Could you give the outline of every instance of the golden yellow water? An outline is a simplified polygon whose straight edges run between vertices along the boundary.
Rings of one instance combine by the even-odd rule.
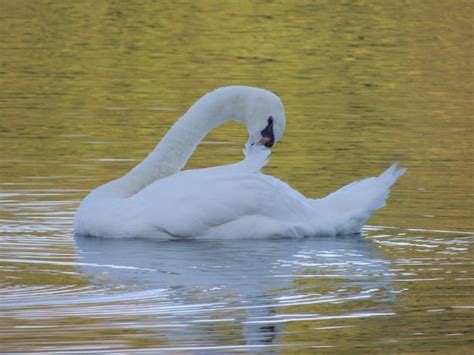
[[[22,1],[4,0],[0,2],[0,288],[0,351],[135,351],[166,348],[185,351],[256,351],[411,352],[473,352],[473,165],[473,1],[322,1],[280,2]],[[397,160],[409,170],[394,187],[386,208],[376,213],[361,238],[219,244],[74,241],[71,220],[80,200],[93,188],[128,171],[153,148],[170,126],[198,97],[217,87],[238,84],[264,87],[278,93],[285,105],[288,123],[284,138],[275,146],[265,172],[282,179],[307,196],[318,198],[353,180],[378,173]],[[188,169],[239,161],[247,130],[231,122],[208,135],[188,164]]]

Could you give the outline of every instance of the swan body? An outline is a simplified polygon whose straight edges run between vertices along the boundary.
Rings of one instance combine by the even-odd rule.
[[[181,238],[241,238],[296,237],[316,235],[333,235],[358,233],[375,210],[384,206],[390,188],[406,170],[394,164],[379,176],[354,182],[321,199],[307,198],[282,181],[260,172],[268,159],[271,145],[279,140],[284,131],[285,121],[283,106],[277,96],[263,89],[241,86],[221,88],[204,96],[177,122],[149,156],[129,173],[92,191],[84,200],[76,213],[74,228],[77,235],[117,238],[130,238],[134,237],[164,239]],[[181,170],[199,142],[209,131],[229,118],[233,118],[247,125],[249,133],[249,140],[244,151],[246,159],[234,164],[202,169]]]

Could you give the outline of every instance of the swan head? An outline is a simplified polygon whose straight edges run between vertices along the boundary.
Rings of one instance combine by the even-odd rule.
[[[265,89],[250,87],[241,87],[244,93],[239,101],[241,106],[238,111],[237,119],[246,125],[249,135],[248,146],[261,145],[270,148],[281,138],[284,132],[286,122],[284,108],[282,103],[279,97],[273,93]]]
[[[284,132],[286,122],[284,108],[282,103],[279,97],[273,93],[265,89],[247,86],[229,86],[216,89],[212,92],[205,95],[194,105],[189,110],[191,114],[198,112],[204,109],[207,117],[215,117],[218,119],[212,122],[212,126],[222,123],[231,118],[236,120],[246,125],[249,135],[248,146],[259,145],[270,148],[281,138]],[[195,116],[200,117],[200,113]]]

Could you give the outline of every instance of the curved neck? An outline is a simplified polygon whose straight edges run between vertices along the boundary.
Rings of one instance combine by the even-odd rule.
[[[244,120],[235,114],[236,104],[241,100],[234,90],[218,90],[204,96],[193,105],[171,128],[162,140],[146,158],[128,173],[122,177],[101,187],[102,192],[106,192],[109,197],[111,192],[114,196],[123,198],[130,197],[148,185],[157,180],[176,173],[182,169],[202,139],[214,128],[231,118]]]

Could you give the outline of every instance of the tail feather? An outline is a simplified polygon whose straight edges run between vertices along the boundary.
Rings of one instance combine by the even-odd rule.
[[[405,173],[406,169],[398,167],[398,161],[377,177],[372,177],[353,182],[343,187],[321,199],[313,200],[313,206],[321,213],[331,216],[335,216],[334,226],[337,234],[341,234],[358,233],[362,227],[376,210],[385,206],[385,202],[390,191],[390,187],[396,182],[399,177]]]
[[[384,179],[389,183],[388,187],[390,187],[396,182],[398,178],[406,172],[406,168],[400,167],[398,167],[399,162],[397,161],[389,168],[380,175],[380,179]]]

